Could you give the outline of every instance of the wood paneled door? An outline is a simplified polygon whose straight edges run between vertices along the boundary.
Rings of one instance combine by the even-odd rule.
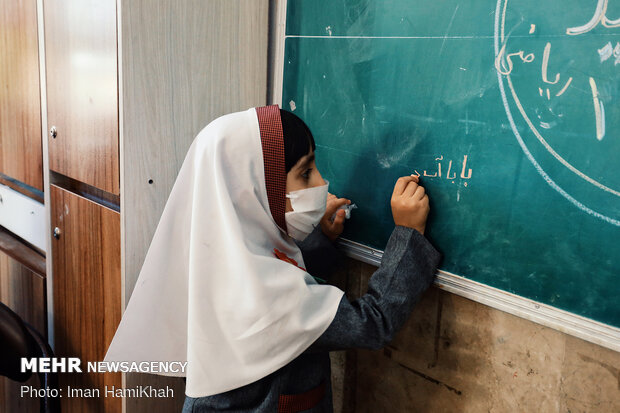
[[[36,0],[15,1],[11,0],[0,0],[0,173],[42,191],[43,186],[41,126],[41,117],[38,40]]]
[[[53,275],[53,298],[55,351],[58,356],[81,358],[83,368],[88,361],[102,361],[121,318],[120,221],[119,213],[51,184],[51,225],[54,236],[52,243]],[[113,397],[105,397],[105,387],[121,389],[121,373],[67,373],[60,376],[60,386],[65,389],[68,384],[71,388],[100,389],[101,397],[89,398],[83,397],[65,398],[61,400],[63,412],[120,412],[122,399]]]
[[[120,195],[118,133],[118,101],[116,0],[45,0],[43,4],[45,35],[49,161],[49,169],[116,195]]]

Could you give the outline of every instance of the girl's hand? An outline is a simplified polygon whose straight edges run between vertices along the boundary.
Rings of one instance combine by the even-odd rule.
[[[327,199],[326,211],[320,222],[321,228],[324,234],[332,241],[333,241],[343,232],[345,216],[346,214],[344,210],[338,210],[341,206],[351,204],[350,200],[343,198],[339,198],[330,193]],[[336,212],[336,216],[332,222],[331,218]]]
[[[429,211],[429,199],[425,192],[424,188],[419,184],[419,178],[416,176],[405,176],[399,178],[396,182],[391,200],[391,205],[393,217],[395,224],[415,229],[422,234],[424,234],[426,222]]]

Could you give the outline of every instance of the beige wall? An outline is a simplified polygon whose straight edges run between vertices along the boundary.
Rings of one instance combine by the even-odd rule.
[[[561,412],[620,412],[620,353],[587,342],[433,287],[425,295],[404,327],[390,345],[381,351],[355,350],[332,354],[334,396],[336,412]],[[336,276],[337,284],[346,290],[351,298],[362,294],[375,267],[349,259],[344,269]]]

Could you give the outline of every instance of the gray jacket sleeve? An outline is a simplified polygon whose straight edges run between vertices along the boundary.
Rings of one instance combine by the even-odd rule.
[[[302,241],[295,241],[302,253],[306,270],[313,276],[322,278],[327,280],[335,267],[340,264],[342,257],[342,253],[337,249],[333,243],[323,232],[320,225],[317,225],[311,233]]]
[[[327,329],[305,352],[344,350],[348,348],[360,348],[379,349],[389,343],[408,318],[422,294],[432,283],[441,256],[425,237],[416,230],[396,225],[386,246],[380,266],[371,277],[367,293],[357,300],[349,301],[344,295],[341,300],[334,319]]]

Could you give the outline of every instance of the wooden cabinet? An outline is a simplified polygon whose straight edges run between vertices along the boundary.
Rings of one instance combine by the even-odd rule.
[[[190,145],[198,132],[217,116],[267,104],[269,0],[160,0],[156,1],[92,0],[44,0],[42,4],[45,30],[47,113],[46,131],[55,127],[55,136],[47,135],[51,176],[51,231],[58,226],[60,233],[58,239],[52,239],[54,344],[56,353],[81,357],[82,362],[102,360],[119,322],[122,310],[130,297],[147,250],[173,184]],[[119,411],[122,402],[127,412],[161,412],[180,411],[184,400],[184,382],[179,378],[132,373],[125,376],[124,385],[130,389],[140,385],[174,388],[174,397],[157,399],[143,397],[63,400],[63,412]],[[120,376],[95,375],[68,375],[63,383],[86,387],[120,386]],[[115,204],[116,211],[101,205]],[[124,236],[120,242],[120,225]]]
[[[40,262],[36,270],[33,269],[2,251],[0,251],[0,301],[9,307],[19,315],[22,319],[30,324],[45,337],[47,334],[46,306],[45,291],[45,275],[40,273],[41,268],[44,272],[45,266],[44,259],[32,250],[31,255],[35,255]],[[23,246],[24,250],[30,248]]]
[[[30,324],[45,337],[47,322],[45,292],[45,259],[40,255],[22,243],[8,232],[0,227],[0,301],[17,313],[23,320]],[[0,377],[0,412],[35,412],[39,410],[39,404],[37,398],[20,398],[20,387],[22,383],[14,382],[4,377]],[[39,384],[39,378],[35,375],[24,384],[36,388]]]
[[[79,357],[84,367],[88,361],[102,361],[121,317],[120,224],[120,213],[55,186],[51,184],[51,227],[58,230],[52,244],[54,307],[53,317],[56,355],[62,357]],[[121,373],[72,373],[60,376],[60,386],[65,389],[68,384],[73,388],[99,388],[102,398],[62,398],[63,412],[120,412],[122,399],[104,396],[104,386],[121,388]]]
[[[10,186],[13,179],[26,184],[41,201],[44,195],[49,218],[47,278],[28,271],[0,255],[0,297],[5,302],[7,292],[18,297],[14,304],[43,331],[49,327],[51,343],[58,356],[76,356],[85,362],[102,360],[130,297],[159,218],[189,146],[200,130],[220,115],[267,104],[269,0],[137,0],[0,0],[0,181]],[[122,379],[120,374],[72,373],[61,376],[61,387],[103,388],[107,386],[134,388],[138,385],[169,386],[174,389],[174,398],[62,398],[63,412],[159,412],[180,411],[185,396],[182,379],[132,373]],[[13,396],[10,406],[0,403],[0,411],[31,411]],[[50,325],[38,306],[46,306],[46,287]],[[0,393],[13,391],[0,384]],[[51,236],[58,227],[57,238]]]
[[[40,82],[36,0],[15,1],[11,0],[0,0],[0,174],[42,191],[43,187],[41,129]]]
[[[45,36],[47,106],[47,121],[50,169],[66,176],[116,195],[120,195],[119,168],[117,51],[116,0],[45,0],[43,4]]]

